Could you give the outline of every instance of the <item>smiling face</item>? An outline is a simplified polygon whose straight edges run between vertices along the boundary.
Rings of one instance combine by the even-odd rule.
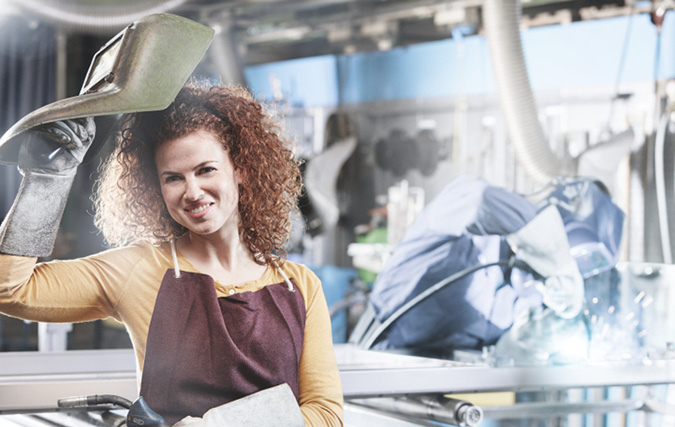
[[[239,216],[238,207],[240,178],[232,163],[228,153],[212,132],[201,129],[182,137],[162,143],[155,152],[155,160],[163,199],[172,218],[191,232],[203,236],[211,236],[217,233],[223,237],[229,235],[238,235]]]

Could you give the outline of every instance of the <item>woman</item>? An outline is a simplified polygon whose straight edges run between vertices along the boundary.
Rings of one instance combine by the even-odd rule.
[[[300,190],[299,172],[292,152],[271,119],[244,89],[217,86],[209,88],[190,83],[179,94],[168,109],[158,112],[131,114],[124,118],[119,144],[105,165],[95,198],[97,209],[96,223],[110,243],[120,247],[78,260],[52,262],[35,266],[35,257],[0,255],[0,271],[11,272],[0,277],[0,310],[11,315],[37,321],[76,322],[112,316],[126,325],[136,353],[141,384],[140,393],[152,408],[174,423],[186,415],[200,416],[208,409],[278,384],[288,383],[296,398],[307,425],[342,425],[342,394],[332,346],[328,311],[319,280],[308,268],[277,257],[289,233],[290,217]]]

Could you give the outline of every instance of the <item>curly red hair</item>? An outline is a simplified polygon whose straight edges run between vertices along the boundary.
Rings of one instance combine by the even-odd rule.
[[[259,264],[268,261],[273,253],[283,252],[283,246],[289,237],[291,220],[301,188],[299,166],[289,141],[282,137],[280,126],[244,88],[229,86],[217,86],[207,87],[191,82],[181,90],[172,104],[163,111],[128,114],[123,119],[117,147],[102,167],[94,198],[97,209],[95,223],[109,243],[118,246],[140,241],[149,241],[156,244],[181,236],[187,230],[171,218],[162,198],[154,157],[156,148],[164,142],[179,138],[201,129],[209,131],[217,136],[229,154],[242,179],[239,189],[240,236]]]

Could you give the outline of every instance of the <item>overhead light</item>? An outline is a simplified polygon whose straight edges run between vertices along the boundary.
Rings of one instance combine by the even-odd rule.
[[[434,16],[434,24],[438,26],[450,26],[465,22],[466,20],[466,13],[464,8],[456,7],[446,9],[437,11]]]
[[[351,39],[352,35],[352,29],[349,27],[335,27],[337,28],[332,28],[328,31],[327,36],[329,42],[334,43],[343,42]]]
[[[346,45],[345,45],[343,50],[344,54],[349,55],[355,54],[358,51],[357,47],[353,44],[348,44]]]
[[[389,22],[380,20],[381,21],[375,21],[363,23],[361,26],[361,34],[367,37],[377,37],[385,35],[389,33]]]
[[[279,29],[262,32],[248,37],[247,42],[250,44],[270,42],[285,40],[299,40],[307,36],[312,30],[308,27],[305,26],[301,27],[296,27],[283,29]]]
[[[382,51],[386,51],[391,49],[393,45],[393,43],[392,39],[388,37],[383,37],[385,38],[380,38],[376,39],[376,43],[378,50]]]

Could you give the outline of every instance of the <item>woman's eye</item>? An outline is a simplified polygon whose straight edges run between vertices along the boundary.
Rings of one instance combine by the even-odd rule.
[[[215,171],[215,168],[213,167],[204,167],[200,169],[200,173],[203,174],[209,173]]]
[[[165,183],[171,183],[179,180],[180,178],[177,176],[167,176],[165,179]]]

